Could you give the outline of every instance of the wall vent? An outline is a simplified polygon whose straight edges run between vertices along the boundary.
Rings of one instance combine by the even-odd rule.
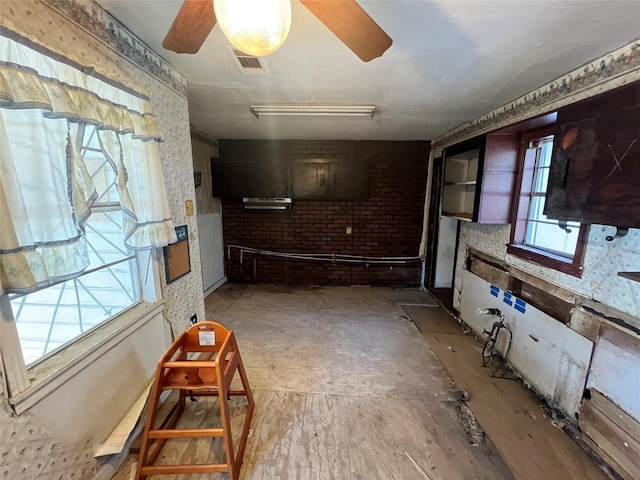
[[[232,47],[229,47],[231,53],[236,63],[243,75],[268,75],[269,73],[262,59],[244,53]]]

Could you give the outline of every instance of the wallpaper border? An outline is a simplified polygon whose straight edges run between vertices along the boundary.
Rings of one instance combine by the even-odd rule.
[[[482,133],[554,110],[560,106],[558,102],[581,93],[585,93],[585,97],[593,95],[588,93],[600,86],[602,91],[608,90],[627,83],[628,75],[636,71],[636,80],[640,79],[640,37],[626,45],[591,61],[492,111],[470,122],[461,125],[436,138],[433,143],[434,148],[441,148]]]
[[[181,73],[138,39],[135,35],[114,17],[101,7],[93,2],[82,2],[75,0],[39,0],[56,10],[64,16],[84,29],[90,34],[151,75],[184,97],[187,97],[187,81]]]

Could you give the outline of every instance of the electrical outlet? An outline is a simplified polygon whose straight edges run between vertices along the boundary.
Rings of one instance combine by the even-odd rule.
[[[198,322],[197,315],[198,314],[193,314],[190,318],[191,324],[196,324]]]

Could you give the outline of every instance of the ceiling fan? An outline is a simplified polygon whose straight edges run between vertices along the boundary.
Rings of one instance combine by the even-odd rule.
[[[392,40],[370,16],[361,8],[355,0],[298,0],[364,62],[368,62],[382,55],[392,45]],[[185,0],[171,26],[163,42],[163,47],[178,53],[197,53],[217,21],[214,9],[214,0]]]

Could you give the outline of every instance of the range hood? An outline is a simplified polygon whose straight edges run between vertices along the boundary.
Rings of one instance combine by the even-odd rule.
[[[261,210],[286,210],[290,209],[292,202],[292,198],[264,198],[244,197],[243,199],[244,209]]]

